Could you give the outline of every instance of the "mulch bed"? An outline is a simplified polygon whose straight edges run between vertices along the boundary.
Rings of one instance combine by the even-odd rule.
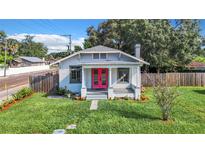
[[[0,112],[2,112],[9,109],[9,108],[15,104],[20,102],[26,99],[31,97],[33,94],[33,92],[31,95],[27,96],[20,100],[13,100],[12,103],[7,104],[9,105],[4,106],[2,110],[0,110]]]

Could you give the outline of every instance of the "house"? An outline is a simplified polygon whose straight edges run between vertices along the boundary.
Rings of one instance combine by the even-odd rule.
[[[59,87],[65,87],[75,93],[81,94],[81,97],[89,99],[112,99],[116,97],[128,97],[136,99],[140,99],[141,79],[141,73],[140,69],[143,64],[150,64],[140,59],[140,46],[139,44],[135,46],[135,56],[131,55],[119,50],[107,47],[101,45],[79,51],[60,60],[51,65],[58,64],[59,66]]]
[[[189,70],[198,71],[205,71],[205,63],[201,62],[197,62],[193,61],[188,65],[186,66]]]
[[[45,61],[37,57],[29,57],[25,56],[21,56],[17,58],[12,61],[11,67],[21,67],[32,66],[36,66],[45,65]]]

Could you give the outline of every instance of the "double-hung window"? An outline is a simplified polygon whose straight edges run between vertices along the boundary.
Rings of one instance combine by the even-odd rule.
[[[71,66],[70,69],[70,83],[81,83],[81,70],[82,70],[81,66]]]
[[[118,82],[127,83],[129,82],[129,68],[118,68]]]

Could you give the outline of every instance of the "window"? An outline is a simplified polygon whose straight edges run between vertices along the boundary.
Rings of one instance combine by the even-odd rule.
[[[100,59],[106,59],[107,55],[106,53],[101,53],[100,55]]]
[[[94,55],[93,53],[93,59],[99,59],[99,53],[95,53]]]
[[[129,68],[118,68],[118,82],[129,82]]]
[[[70,67],[70,83],[81,83],[81,67],[79,66],[74,66]]]
[[[107,54],[105,53],[94,53],[93,55],[93,59],[104,59],[102,60],[107,59]]]

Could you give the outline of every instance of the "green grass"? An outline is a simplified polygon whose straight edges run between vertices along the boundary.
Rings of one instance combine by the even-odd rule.
[[[52,133],[54,129],[64,129],[69,124],[77,124],[77,130],[68,130],[67,133],[140,133],[189,133],[205,133],[205,88],[199,87],[181,87],[177,89],[180,91],[180,97],[178,97],[178,103],[173,107],[172,120],[168,122],[163,122],[161,119],[161,113],[159,108],[155,102],[150,88],[146,90],[146,95],[150,98],[148,102],[142,103],[131,100],[123,100],[101,101],[99,103],[99,107],[97,111],[89,111],[90,102],[86,101],[73,101],[66,99],[50,99],[46,98],[41,94],[36,94],[29,98],[13,106],[8,110],[0,112],[0,133]]]

